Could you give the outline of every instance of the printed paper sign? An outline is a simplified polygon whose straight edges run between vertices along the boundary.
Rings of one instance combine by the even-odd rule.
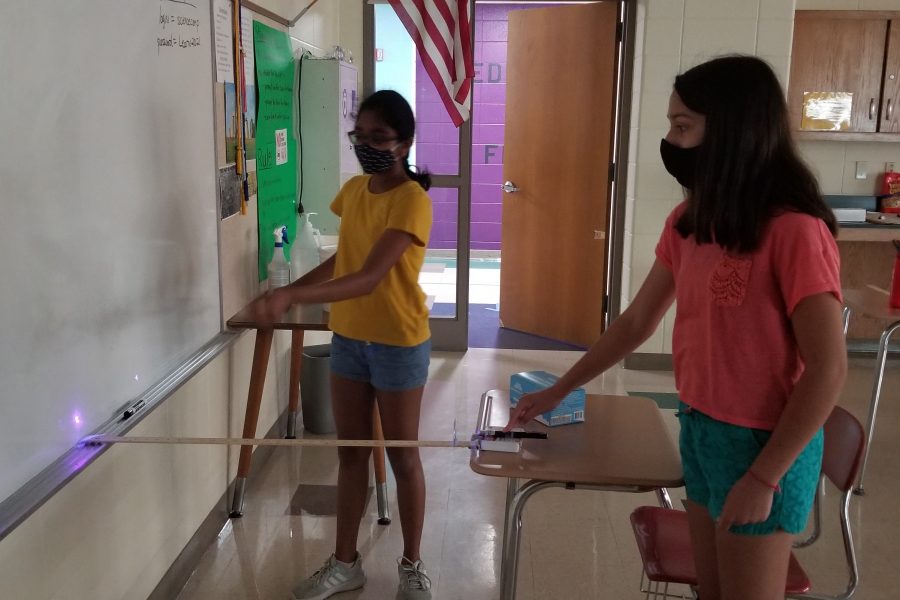
[[[242,6],[241,9],[241,42],[244,55],[244,78],[246,85],[255,85],[255,71],[254,73],[255,58],[253,28],[253,14]]]
[[[233,55],[233,37],[231,25],[231,7],[228,0],[214,0],[214,21],[216,68],[216,81],[234,83]]]
[[[276,159],[276,166],[281,165],[286,163],[288,159],[287,134],[287,129],[280,129],[275,131]]]

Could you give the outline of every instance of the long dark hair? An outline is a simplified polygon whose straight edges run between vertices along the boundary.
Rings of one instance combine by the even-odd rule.
[[[676,224],[677,230],[684,238],[693,233],[698,243],[715,243],[730,251],[748,252],[758,248],[767,222],[782,210],[808,214],[823,220],[834,236],[837,232],[837,223],[833,213],[823,201],[816,178],[800,157],[792,139],[784,93],[770,65],[755,57],[734,55],[717,58],[697,66],[676,77],[674,88],[687,108],[706,116],[704,139],[698,149],[697,169],[688,198],[687,208]]]
[[[391,90],[379,90],[367,97],[361,104],[358,110],[358,114],[368,111],[375,113],[384,123],[396,131],[400,141],[411,141],[415,134],[415,120],[413,112],[408,102],[398,92]],[[404,156],[403,161],[404,168],[408,176],[413,180],[417,182],[427,191],[431,186],[431,175],[427,170],[411,169],[408,160],[408,156]]]

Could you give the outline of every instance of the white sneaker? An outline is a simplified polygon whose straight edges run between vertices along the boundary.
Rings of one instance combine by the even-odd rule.
[[[366,577],[361,566],[361,558],[358,553],[356,559],[349,568],[344,566],[337,561],[333,553],[326,561],[324,565],[311,576],[296,586],[292,592],[294,600],[323,600],[335,594],[360,588],[366,583]]]
[[[427,576],[423,562],[420,560],[413,562],[403,556],[398,561],[398,572],[400,580],[396,600],[430,600],[432,596],[430,591],[431,587],[431,582],[429,577]]]

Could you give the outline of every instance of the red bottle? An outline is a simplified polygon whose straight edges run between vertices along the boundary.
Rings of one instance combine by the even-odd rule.
[[[897,252],[893,269],[892,284],[890,298],[890,305],[894,308],[900,308],[900,240],[892,240]]]

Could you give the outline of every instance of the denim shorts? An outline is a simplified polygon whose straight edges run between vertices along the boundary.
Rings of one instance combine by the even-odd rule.
[[[351,339],[335,333],[332,338],[330,368],[335,375],[351,380],[370,383],[375,389],[385,391],[402,391],[423,387],[426,383],[430,361],[431,341],[428,340],[416,346],[407,347],[382,344]]]
[[[738,480],[745,475],[771,435],[769,431],[738,426],[718,421],[680,402],[678,414],[681,430],[679,442],[687,495],[690,500],[706,508],[713,519],[717,519],[721,513],[727,494]],[[766,535],[781,530],[796,535],[805,529],[818,484],[822,461],[824,434],[820,428],[778,483],[780,490],[774,492],[772,509],[767,521],[730,527],[732,533],[748,535]]]

